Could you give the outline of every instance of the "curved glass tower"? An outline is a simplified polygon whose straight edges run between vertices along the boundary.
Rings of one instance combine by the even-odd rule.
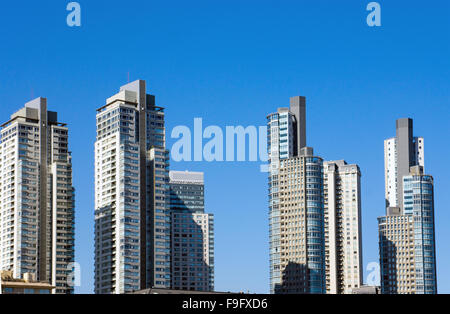
[[[385,216],[378,218],[381,273],[381,289],[383,294],[436,294],[437,290],[434,215],[433,177],[424,173],[424,138],[413,136],[413,119],[406,118],[397,120],[397,137],[385,140],[386,196],[387,207]]]
[[[268,149],[270,166],[269,173],[269,213],[270,269],[270,293],[291,294],[325,293],[325,258],[324,225],[323,176],[323,159],[313,156],[313,149],[306,147],[306,101],[304,97],[292,97],[290,108],[279,108],[277,112],[268,115]]]

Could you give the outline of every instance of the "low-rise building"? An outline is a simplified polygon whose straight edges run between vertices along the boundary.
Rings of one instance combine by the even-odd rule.
[[[2,271],[0,277],[0,294],[52,294],[55,288],[55,287],[48,283],[42,282],[37,282],[35,275],[30,273],[26,273],[23,275],[23,279],[19,279],[13,278],[13,273],[10,271]]]

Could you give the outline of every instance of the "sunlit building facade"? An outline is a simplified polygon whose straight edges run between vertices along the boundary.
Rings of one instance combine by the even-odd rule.
[[[332,294],[350,294],[356,289],[360,288],[363,283],[362,242],[361,205],[361,173],[358,165],[352,164],[347,164],[344,160],[324,162],[324,198],[326,269],[326,283],[327,293]]]
[[[119,93],[108,99],[105,105],[97,110],[97,140],[95,144],[95,292],[99,294],[124,293],[153,287],[158,288],[170,288],[170,217],[167,199],[169,193],[168,180],[169,156],[165,146],[164,109],[155,105],[155,97],[147,94],[145,81],[136,81],[122,87]]]
[[[413,136],[413,121],[409,119],[398,119],[397,124],[397,134],[395,139],[385,142],[386,193],[387,207],[385,216],[378,218],[381,273],[381,289],[383,294],[437,294],[437,287],[435,236],[434,213],[434,184],[433,177],[424,173],[424,142],[423,138]]]
[[[323,179],[323,160],[313,154],[313,149],[306,147],[306,99],[302,97],[293,97],[289,108],[279,108],[277,112],[268,116],[269,191],[270,282],[270,292],[278,294],[300,294],[325,293],[325,257],[324,224]]]
[[[12,277],[22,279],[25,274],[31,274],[40,282],[47,283],[55,287],[52,293],[63,294],[70,294],[74,292],[72,281],[75,254],[74,247],[75,236],[74,189],[72,183],[72,158],[68,146],[69,130],[66,124],[59,122],[57,112],[47,111],[47,98],[38,98],[28,103],[21,109],[12,115],[10,120],[2,124],[0,144],[0,271],[12,271]]]

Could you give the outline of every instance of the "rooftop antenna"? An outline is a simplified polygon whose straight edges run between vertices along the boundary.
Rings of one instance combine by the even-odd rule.
[[[130,81],[130,71],[129,73],[128,71],[127,76],[128,84]]]

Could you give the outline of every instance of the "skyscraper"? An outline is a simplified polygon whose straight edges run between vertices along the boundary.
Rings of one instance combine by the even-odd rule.
[[[397,137],[385,141],[386,210],[386,216],[378,218],[381,271],[381,283],[382,293],[389,294],[437,294],[436,263],[434,221],[434,195],[433,178],[429,175],[424,174],[424,138],[413,137],[413,123],[411,119],[398,119],[397,124]]]
[[[0,262],[1,270],[12,271],[14,278],[21,278],[26,274],[33,274],[38,281],[47,282],[56,287],[55,292],[59,294],[72,294],[74,288],[70,285],[74,259],[74,189],[72,185],[72,173],[71,154],[68,149],[68,129],[65,123],[58,122],[57,112],[47,111],[47,99],[39,98],[28,103],[20,110],[12,115],[10,120],[2,125],[0,145]]]
[[[105,105],[97,110],[97,140],[95,144],[95,292],[103,294],[110,293],[122,293],[149,288],[169,288],[171,283],[170,274],[170,217],[167,199],[169,194],[168,181],[169,156],[165,146],[164,109],[155,105],[155,97],[147,94],[145,81],[138,80],[121,87],[120,92],[107,100]]]
[[[342,161],[332,161],[324,163],[324,192],[326,269],[326,283],[327,293],[334,294],[351,294],[353,290],[361,287],[363,282],[361,212],[361,173],[359,167],[354,164],[350,165]]]
[[[172,235],[171,239],[172,243],[172,289],[181,290],[189,290],[210,292],[214,290],[214,215],[205,213],[204,196],[204,173],[190,172],[170,171],[170,205],[171,213]]]
[[[279,108],[277,112],[268,115],[269,183],[270,272],[271,293],[330,293],[334,294],[349,293],[362,285],[362,251],[360,169],[356,164],[349,165],[344,161],[336,161],[324,162],[322,158],[314,155],[312,148],[306,146],[306,101],[304,97],[292,97],[289,108]]]
[[[425,167],[424,160],[424,139],[421,137],[413,137],[413,123],[412,119],[399,119],[396,123],[396,137],[385,140],[384,146],[385,162],[385,185],[386,207],[397,207],[402,208],[403,196],[402,183],[402,179],[405,175],[409,175],[410,167],[417,165]]]
[[[279,108],[277,112],[268,115],[268,147],[270,168],[269,173],[269,207],[270,251],[270,287],[271,293],[325,293],[325,254],[324,231],[323,176],[323,159],[313,155],[313,149],[306,147],[306,101],[304,97],[292,97],[290,108]]]

